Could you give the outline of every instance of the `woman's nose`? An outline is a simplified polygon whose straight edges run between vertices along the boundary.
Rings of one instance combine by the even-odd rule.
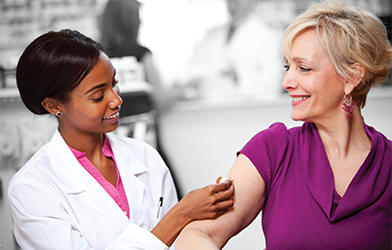
[[[294,75],[294,72],[290,71],[290,69],[288,69],[285,74],[284,79],[282,83],[283,88],[285,88],[287,90],[296,88],[297,84],[297,82]]]
[[[112,95],[110,105],[111,108],[115,108],[121,106],[123,101],[121,97],[120,96],[120,92],[118,86],[115,86],[112,90]]]

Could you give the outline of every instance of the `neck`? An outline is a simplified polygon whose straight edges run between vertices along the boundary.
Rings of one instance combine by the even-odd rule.
[[[103,153],[101,151],[101,150],[103,146],[104,138],[104,134],[100,133],[80,134],[76,135],[72,132],[71,134],[67,133],[67,130],[61,129],[61,126],[58,127],[59,131],[61,135],[65,141],[67,145],[81,152],[86,152],[87,157],[89,158],[95,155]]]
[[[361,150],[370,151],[371,142],[370,138],[366,132],[365,127],[360,111],[359,112],[357,108],[357,112],[353,112],[353,116],[348,117],[344,114],[338,122],[331,123],[327,124],[316,124],[319,133],[325,149],[328,155],[336,155],[340,158],[344,158],[354,152]]]

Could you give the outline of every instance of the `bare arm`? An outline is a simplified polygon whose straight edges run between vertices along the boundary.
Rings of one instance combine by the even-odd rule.
[[[214,219],[227,212],[227,209],[233,205],[233,200],[231,199],[234,193],[234,188],[230,179],[220,184],[211,185],[190,192],[178,203],[171,209],[151,232],[152,233],[168,246],[171,246],[181,231],[186,225],[195,220],[208,219]]]
[[[265,196],[265,183],[252,163],[245,155],[239,155],[228,176],[234,179],[233,183],[235,188],[234,201],[234,206],[228,210],[228,212],[214,220],[194,221],[184,228],[179,237],[176,244],[176,250],[220,249],[226,244],[228,240],[250,224],[257,216],[264,206]]]

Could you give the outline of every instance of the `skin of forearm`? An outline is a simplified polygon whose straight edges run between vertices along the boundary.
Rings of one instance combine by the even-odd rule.
[[[209,185],[203,188],[191,191],[173,207],[169,211],[151,232],[164,243],[168,246],[171,246],[184,227],[194,220],[214,219],[220,216],[227,211],[227,208],[232,206],[234,202],[230,199],[234,192],[234,188],[232,185],[232,181],[229,180],[221,184]]]
[[[179,211],[179,206],[175,205],[162,219],[157,225],[151,232],[153,234],[169,247],[173,244],[179,234],[184,227],[191,222],[191,219],[184,214]]]
[[[192,227],[192,225],[187,226],[189,227],[185,227],[176,243],[176,250],[201,250],[199,249],[208,250],[219,250],[219,249],[215,243],[207,233],[202,230],[198,228]]]

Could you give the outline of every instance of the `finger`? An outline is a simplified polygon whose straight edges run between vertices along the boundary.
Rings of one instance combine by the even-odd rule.
[[[216,202],[218,202],[229,199],[232,197],[233,197],[234,193],[234,187],[232,184],[229,188],[223,191],[215,193],[214,195],[216,200]]]
[[[212,185],[212,191],[215,192],[219,192],[223,191],[227,189],[233,184],[233,180],[229,178],[225,181],[221,183]]]
[[[217,210],[227,209],[233,206],[234,205],[234,201],[231,199],[227,199],[229,200],[225,200],[220,202],[215,203],[214,207],[216,211]]]
[[[222,179],[222,177],[221,176],[217,178],[216,183],[217,184],[219,184]]]
[[[207,214],[206,213],[204,217],[196,218],[196,220],[213,219],[220,217],[222,215],[227,212],[227,209],[221,209],[223,210],[212,211]]]

